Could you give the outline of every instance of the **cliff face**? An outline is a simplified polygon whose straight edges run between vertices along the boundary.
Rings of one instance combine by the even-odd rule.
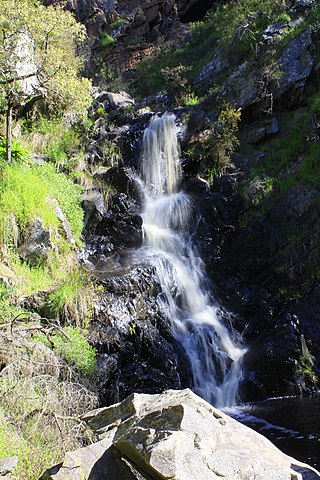
[[[222,45],[208,29],[198,42],[186,22],[199,19],[215,2],[159,0],[138,2],[80,1],[54,1],[72,10],[87,27],[91,44],[90,73],[101,88],[123,86],[138,97],[136,105],[129,108],[117,106],[102,96],[98,97],[92,113],[95,121],[88,143],[88,158],[93,164],[109,160],[106,145],[114,145],[120,158],[119,167],[99,177],[99,182],[107,183],[112,190],[108,203],[101,209],[101,192],[90,192],[86,198],[87,222],[86,233],[92,262],[105,287],[105,296],[92,338],[98,346],[108,379],[103,388],[105,403],[116,401],[115,392],[122,398],[132,391],[150,391],[189,385],[188,364],[152,300],[161,290],[148,266],[138,270],[126,260],[124,273],[117,265],[117,255],[124,256],[141,244],[140,202],[125,169],[138,167],[143,130],[155,111],[175,110],[179,125],[185,176],[184,188],[191,196],[200,218],[195,239],[205,261],[219,302],[233,314],[236,327],[242,334],[249,347],[245,360],[244,399],[316,390],[320,367],[320,332],[317,320],[319,312],[319,188],[317,160],[319,113],[316,95],[319,81],[319,31],[316,18],[319,12],[314,2],[291,1],[279,18],[269,15],[266,21],[261,12],[248,18],[248,26],[243,20],[229,46]],[[213,179],[205,140],[213,129],[219,133],[217,119],[225,101],[242,110],[242,119],[238,133],[239,145],[230,162]],[[116,320],[121,315],[130,316],[126,329],[119,331]],[[140,295],[149,297],[142,313],[136,300],[138,290]],[[140,60],[151,59],[142,69]],[[107,276],[114,276],[118,280],[110,282]],[[112,304],[117,304],[118,311],[110,309]],[[151,91],[154,95],[143,99]]]

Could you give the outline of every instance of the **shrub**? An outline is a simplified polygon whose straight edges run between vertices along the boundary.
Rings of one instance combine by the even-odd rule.
[[[239,142],[236,134],[238,131],[238,125],[241,115],[241,110],[233,108],[230,104],[226,104],[221,111],[217,120],[203,143],[204,152],[206,164],[209,166],[210,177],[220,171],[230,163],[230,156],[234,151]]]
[[[186,96],[190,91],[189,82],[187,76],[187,72],[191,69],[181,64],[175,67],[166,67],[161,69],[161,73],[165,82],[165,87],[168,93],[172,98],[176,102],[181,102]]]
[[[107,33],[103,33],[100,38],[100,43],[101,47],[106,48],[110,48],[114,45],[115,41],[113,37],[109,34]]]
[[[29,154],[30,154],[26,147],[19,141],[13,138],[12,142],[12,146],[11,161],[14,163],[21,163],[26,162],[29,158]],[[6,160],[6,139],[4,138],[0,140],[0,164],[3,164]]]

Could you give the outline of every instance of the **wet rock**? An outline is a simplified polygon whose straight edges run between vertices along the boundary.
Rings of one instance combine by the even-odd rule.
[[[68,453],[57,473],[47,477],[53,480],[69,479],[70,467],[73,467],[73,480],[88,480],[91,473],[96,471],[96,480],[109,478],[108,466],[113,468],[113,478],[117,478],[118,472],[128,475],[122,463],[124,458],[139,471],[143,478],[158,480],[169,478],[180,480],[195,478],[199,480],[210,480],[213,476],[236,480],[253,477],[259,480],[270,478],[280,480],[302,479],[317,480],[319,476],[315,469],[284,454],[267,439],[208,404],[189,390],[176,391],[170,390],[158,395],[133,394],[120,404],[92,411],[84,416],[84,420],[100,435],[104,436],[103,440],[86,449]],[[94,465],[92,457],[96,450],[98,459]],[[100,476],[96,467],[104,465]],[[90,469],[85,464],[86,455],[90,452],[87,463]],[[110,460],[109,465],[101,459]],[[137,478],[125,476],[122,478]]]
[[[94,233],[101,236],[107,236],[111,238],[113,243],[117,245],[133,248],[133,247],[137,248],[141,246],[142,242],[142,219],[137,209],[136,204],[132,203],[128,196],[122,193],[112,196],[110,211],[101,221],[97,226]]]
[[[19,254],[22,259],[26,261],[32,266],[34,266],[44,261],[48,258],[50,249],[52,248],[50,237],[50,232],[46,230],[43,223],[41,219],[37,218],[34,222],[28,226],[18,249]]]
[[[140,186],[138,182],[134,179],[134,175],[132,170],[127,168],[119,167],[110,167],[105,173],[99,174],[94,175],[101,182],[112,187],[118,193],[122,193],[128,195],[131,199],[140,200],[142,194]]]
[[[86,235],[95,230],[97,226],[102,220],[105,215],[107,215],[107,208],[106,208],[104,195],[97,188],[90,191],[88,191],[83,195],[82,202],[82,206],[85,212],[84,219],[84,234]]]

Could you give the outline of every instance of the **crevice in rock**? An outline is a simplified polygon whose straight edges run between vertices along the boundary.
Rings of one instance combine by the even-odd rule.
[[[216,3],[215,0],[199,0],[195,2],[189,2],[192,4],[179,13],[179,17],[180,21],[184,23],[195,22],[202,20],[210,8]]]

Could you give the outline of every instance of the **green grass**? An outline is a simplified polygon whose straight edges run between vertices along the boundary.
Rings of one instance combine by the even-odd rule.
[[[60,222],[54,212],[56,207],[54,200],[57,200],[61,208],[65,214],[71,226],[72,232],[76,241],[79,242],[81,237],[83,212],[80,206],[81,194],[82,188],[76,185],[64,175],[56,172],[53,165],[47,164],[41,166],[24,164],[20,165],[16,164],[6,165],[2,172],[2,177],[0,187],[0,237],[2,242],[10,243],[9,237],[13,235],[13,231],[16,224],[22,233],[25,230],[26,226],[37,217],[41,219],[46,227],[57,228]]]
[[[48,466],[53,465],[58,461],[59,457],[57,453],[57,446],[54,441],[45,440],[40,433],[33,435],[27,440],[23,437],[17,428],[15,428],[6,415],[4,409],[0,406],[0,458],[11,456],[18,456],[18,463],[17,467],[12,473],[12,478],[28,480],[37,480],[43,472]]]
[[[97,365],[96,362],[96,350],[90,345],[86,339],[86,332],[76,327],[69,326],[63,329],[63,333],[59,332],[52,338],[54,345],[54,350],[60,355],[64,357],[67,362],[75,367],[78,371],[87,376],[91,376],[95,373]]]
[[[68,173],[76,168],[79,158],[83,153],[81,134],[78,127],[68,125],[60,118],[50,118],[39,116],[33,124],[27,130],[26,135],[26,141],[29,142],[30,147],[34,153],[39,154],[47,155],[52,163],[61,171]]]

